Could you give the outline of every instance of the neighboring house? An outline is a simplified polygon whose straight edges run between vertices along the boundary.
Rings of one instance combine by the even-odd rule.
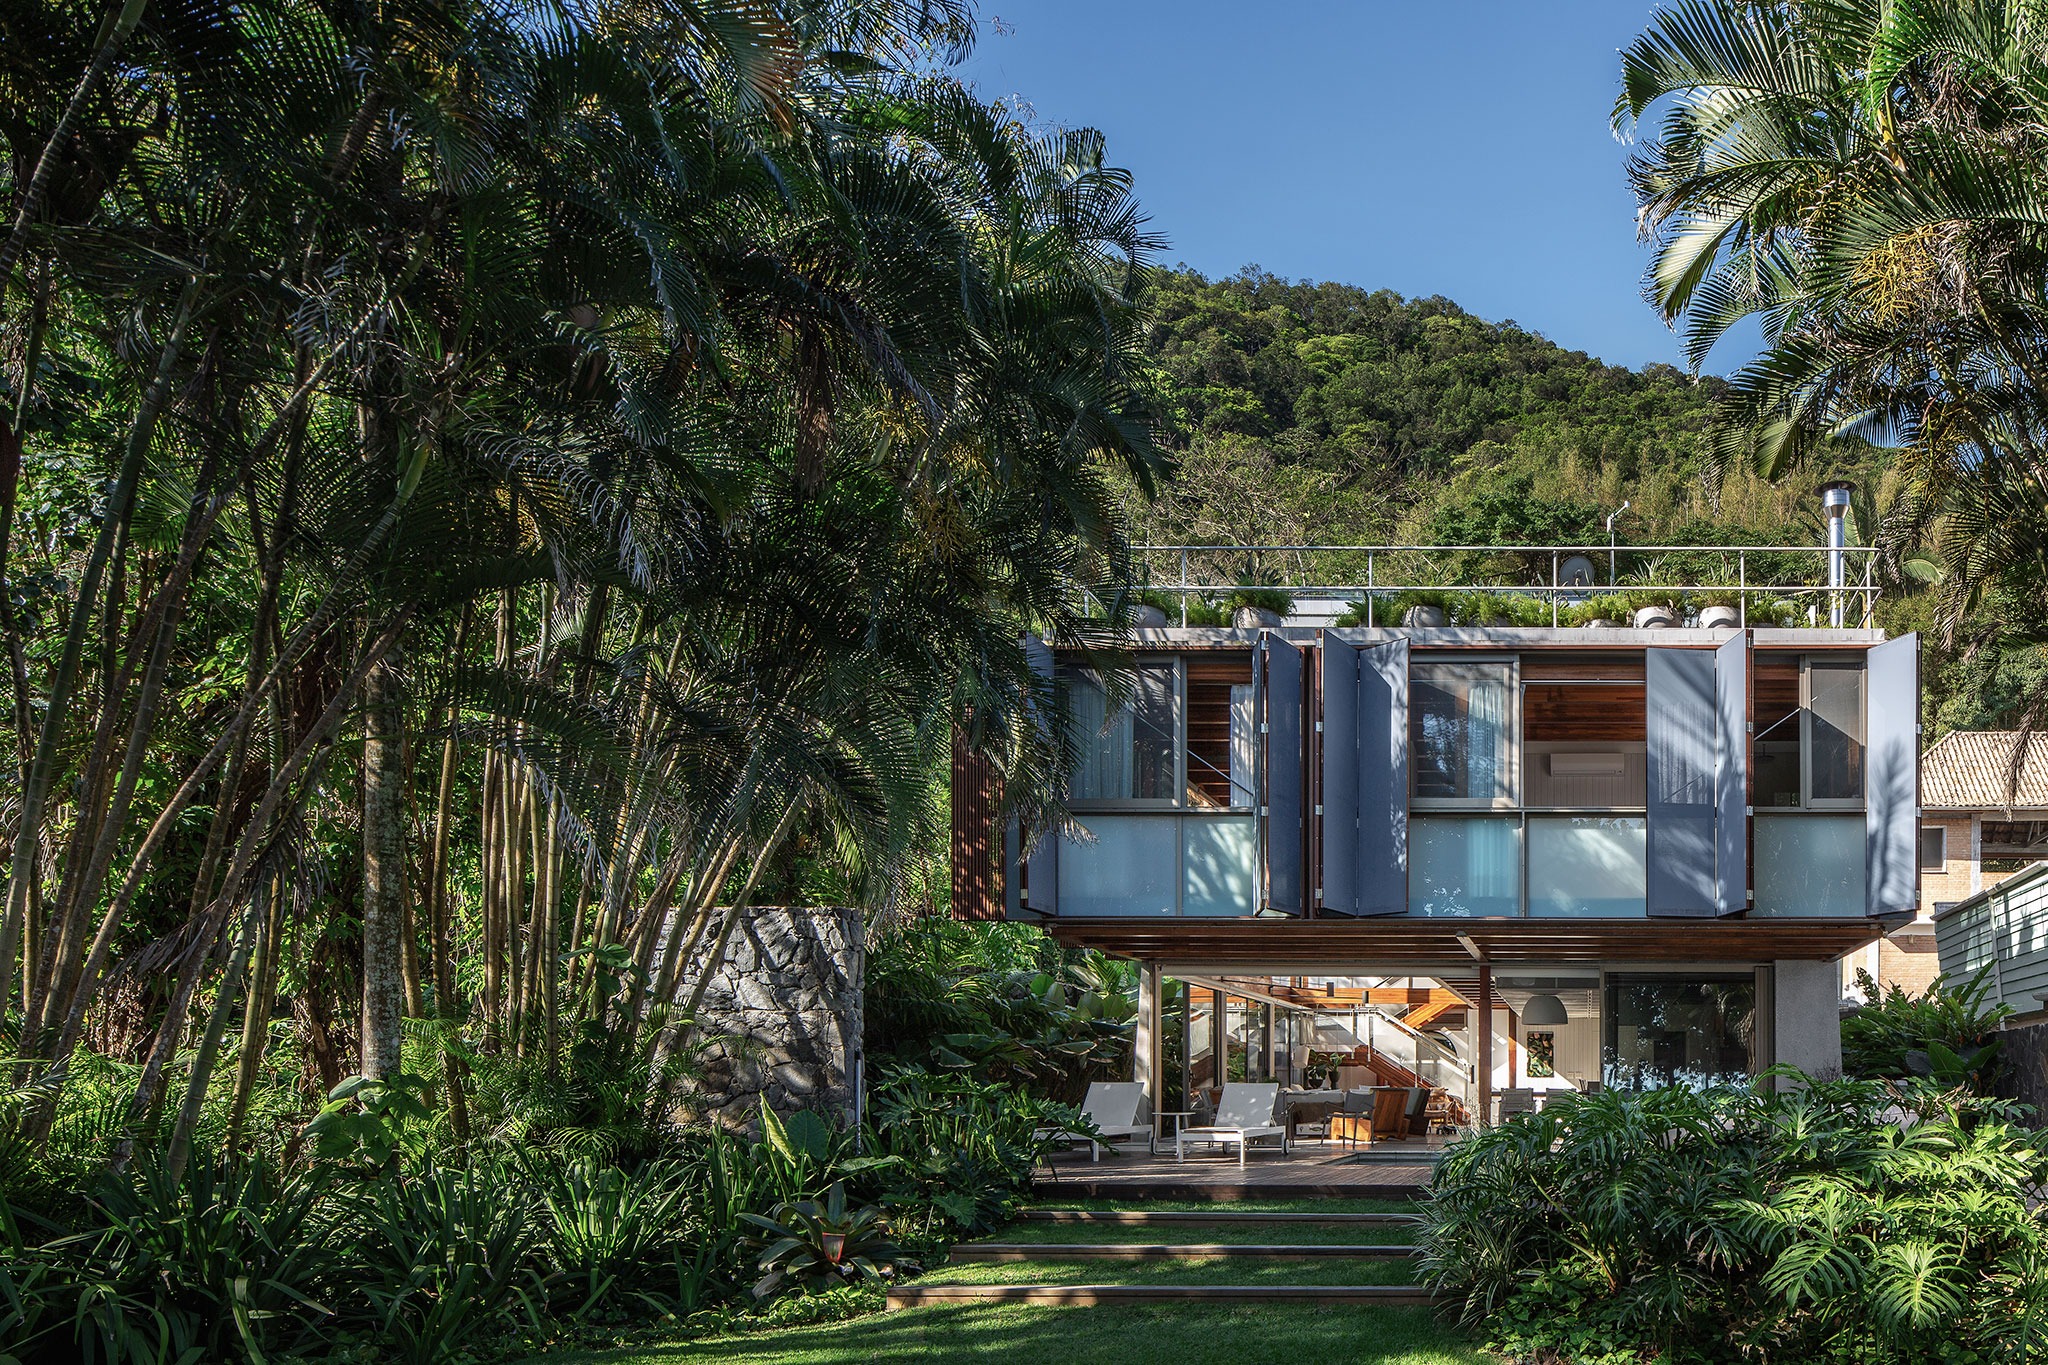
[[[1087,745],[1069,797],[1075,825],[1028,848],[987,825],[998,800],[986,772],[955,754],[955,914],[1036,921],[1067,945],[1095,948],[1142,963],[1138,1078],[1170,1100],[1223,1073],[1286,1076],[1291,998],[1187,988],[1175,1016],[1163,1014],[1161,982],[1267,978],[1309,998],[1340,980],[1448,989],[1469,1006],[1442,1040],[1468,1104],[1539,1076],[1578,1086],[1691,1083],[1754,1073],[1782,1061],[1825,1075],[1839,1070],[1840,962],[1919,910],[1918,640],[1867,629],[1392,628],[1144,629],[1130,668],[1106,680],[1074,653],[1040,650]],[[1242,1035],[1246,1054],[1203,1070],[1198,1058]]]
[[[1983,982],[1988,1003],[2003,1003],[2015,1011],[2002,1030],[2007,1077],[2000,1090],[2048,1113],[2048,862],[2036,862],[2017,872],[1996,874],[1995,883],[1956,904],[1944,906],[1933,916],[1941,969],[1959,982]]]
[[[1934,916],[1941,969],[1960,981],[1969,982],[1983,976],[1989,1004],[2008,1004],[2016,1014],[2015,1025],[2042,1022],[2048,1007],[2048,863],[2037,863],[1958,903],[1945,906]]]
[[[1847,971],[1862,967],[1884,982],[1896,981],[1910,989],[1922,989],[1939,969],[1935,947],[1934,916],[2048,857],[2048,735],[2031,735],[2023,751],[2017,731],[1959,731],[1948,734],[1928,748],[1922,759],[1921,903],[1916,920],[1844,962]]]

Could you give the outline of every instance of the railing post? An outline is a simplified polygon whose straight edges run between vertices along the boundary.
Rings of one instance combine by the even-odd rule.
[[[1375,582],[1375,557],[1373,552],[1368,549],[1366,602],[1367,608],[1367,627],[1372,628],[1376,625],[1375,616],[1376,605]]]
[[[1552,570],[1550,602],[1553,630],[1559,627],[1559,551],[1552,549]]]
[[[1740,628],[1747,629],[1746,611],[1747,607],[1747,593],[1746,550],[1739,550],[1738,555],[1738,582],[1739,586],[1738,605],[1738,620]]]
[[[1188,585],[1188,550],[1184,545],[1179,552],[1181,592],[1180,598],[1181,618],[1181,627],[1186,629],[1188,622],[1187,589]]]

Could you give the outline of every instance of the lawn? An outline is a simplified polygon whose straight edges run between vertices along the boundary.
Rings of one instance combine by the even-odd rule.
[[[1340,1244],[1407,1245],[1414,1243],[1419,1230],[1412,1224],[1329,1225],[1312,1223],[1260,1224],[1173,1224],[1119,1225],[1025,1222],[1014,1224],[985,1240],[1004,1243],[1052,1246],[1082,1244],[1184,1244],[1188,1243],[1321,1245]]]
[[[966,1361],[1069,1365],[1291,1365],[1311,1361],[1340,1361],[1347,1365],[1498,1365],[1469,1336],[1422,1308],[1256,1304],[1119,1305],[1107,1307],[944,1304],[840,1322],[598,1353],[547,1355],[535,1365],[853,1365]],[[1410,1284],[1414,1271],[1409,1261],[1257,1262],[1189,1259],[1155,1262],[1057,1260],[939,1265],[922,1278],[931,1283],[1304,1284]],[[1078,1242],[1184,1242],[1407,1243],[1414,1231],[1406,1227],[1297,1224],[1108,1226],[1017,1222],[988,1240],[1058,1244]],[[1410,1202],[1377,1200],[1260,1200],[1200,1205],[1203,1209],[1299,1213],[1413,1212]],[[1054,1197],[1042,1207],[1157,1210],[1158,1201],[1063,1201]]]
[[[960,1262],[938,1266],[915,1281],[921,1284],[984,1285],[994,1284],[1267,1285],[1394,1285],[1415,1283],[1414,1265],[1406,1259],[1304,1260],[1186,1259],[1129,1261],[1047,1259],[1023,1262]]]
[[[1349,1365],[1497,1365],[1497,1361],[1425,1309],[1261,1305],[1229,1306],[1184,1305],[1077,1308],[964,1304],[915,1309],[828,1325],[599,1354],[547,1355],[543,1365],[696,1365],[713,1362],[750,1365],[931,1365],[959,1361],[1071,1365],[1264,1365],[1268,1362],[1336,1361]]]

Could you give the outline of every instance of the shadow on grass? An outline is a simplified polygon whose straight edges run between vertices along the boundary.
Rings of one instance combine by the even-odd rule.
[[[1295,1365],[1310,1361],[1344,1361],[1348,1365],[1484,1365],[1491,1360],[1461,1332],[1422,1309],[1253,1305],[1190,1305],[1069,1308],[962,1304],[921,1308],[829,1325],[599,1354],[544,1357],[544,1365],[681,1365],[686,1362],[724,1362],[741,1365],[864,1365],[868,1362],[906,1362],[923,1365],[962,1360],[1070,1365]]]

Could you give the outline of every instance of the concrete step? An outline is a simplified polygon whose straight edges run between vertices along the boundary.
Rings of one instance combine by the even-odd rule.
[[[1112,1243],[1058,1244],[985,1242],[955,1245],[950,1254],[953,1261],[1011,1262],[1072,1260],[1247,1259],[1288,1260],[1413,1258],[1418,1252],[1414,1246],[1366,1244],[1162,1244]]]
[[[892,1310],[944,1303],[1017,1303],[1074,1306],[1091,1306],[1133,1303],[1192,1302],[1231,1303],[1280,1302],[1324,1304],[1376,1304],[1386,1306],[1419,1306],[1435,1304],[1436,1295],[1420,1286],[1152,1285],[933,1285],[911,1284],[889,1289],[886,1306]]]
[[[1401,1213],[1365,1213],[1265,1212],[1242,1210],[1128,1210],[1036,1209],[1023,1212],[1020,1219],[1033,1222],[1127,1226],[1158,1225],[1260,1225],[1265,1224],[1389,1226],[1414,1224],[1417,1215]]]

